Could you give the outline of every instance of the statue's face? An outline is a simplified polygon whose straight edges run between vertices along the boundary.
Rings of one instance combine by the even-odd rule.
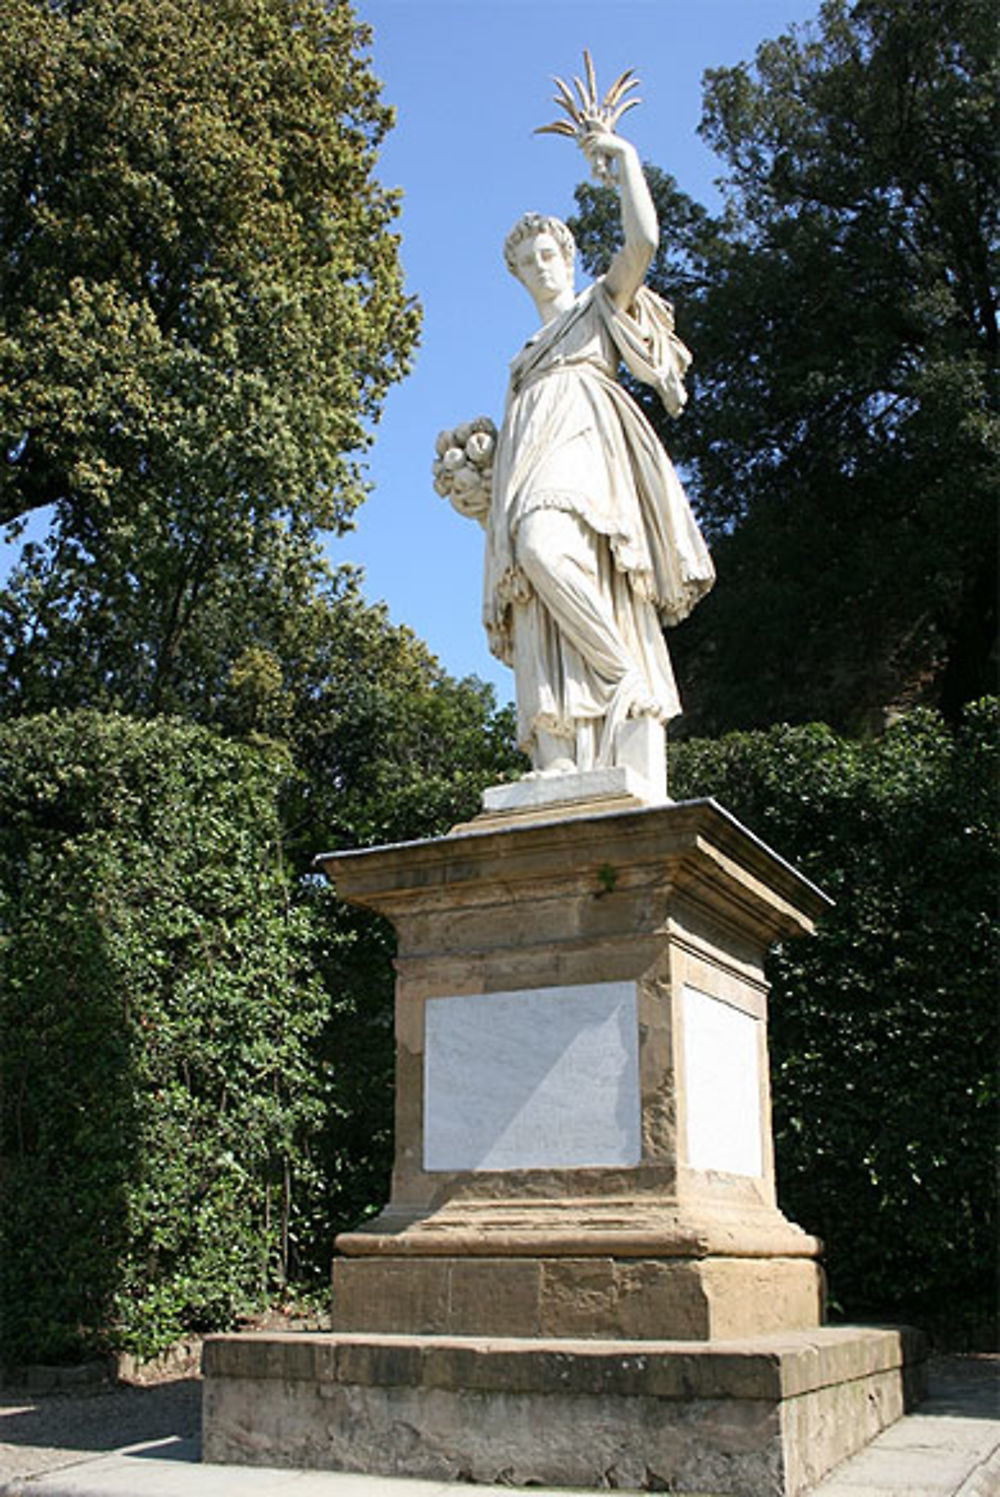
[[[567,290],[572,290],[572,274],[554,237],[548,231],[544,231],[524,241],[516,248],[515,257],[518,277],[534,297],[549,300]]]

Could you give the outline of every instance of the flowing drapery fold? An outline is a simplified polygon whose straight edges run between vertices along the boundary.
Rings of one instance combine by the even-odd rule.
[[[619,362],[656,390],[669,413],[679,415],[686,398],[683,382],[691,355],[674,333],[672,310],[643,286],[627,311],[619,310],[599,280],[535,335],[512,362],[507,406],[494,466],[493,497],[487,529],[484,617],[492,651],[516,670],[519,740],[529,750],[538,729],[576,740],[577,764],[611,762],[614,727],[628,715],[643,712],[667,721],[681,710],[661,627],[684,619],[715,579],[712,562],[673,466],[647,419],[615,378]]]

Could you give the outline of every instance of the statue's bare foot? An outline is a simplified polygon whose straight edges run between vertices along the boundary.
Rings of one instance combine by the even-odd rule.
[[[630,719],[642,717],[649,717],[662,722],[664,716],[662,706],[650,695],[643,693],[631,701],[626,715]]]
[[[567,757],[558,757],[542,767],[534,769],[526,773],[522,778],[527,779],[550,778],[565,774],[577,772],[577,766],[573,760]]]
[[[573,760],[567,757],[558,757],[540,771],[542,777],[551,777],[576,772],[577,766]]]

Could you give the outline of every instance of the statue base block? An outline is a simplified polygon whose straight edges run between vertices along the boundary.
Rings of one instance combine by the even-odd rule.
[[[454,830],[482,831],[489,825],[510,828],[529,813],[557,815],[562,819],[612,810],[635,810],[650,805],[667,803],[665,790],[657,796],[649,781],[626,765],[551,776],[525,777],[517,781],[488,788],[483,793],[483,813],[472,822],[463,824]]]
[[[649,718],[636,718],[623,723],[618,732],[618,761],[614,766],[553,774],[530,774],[519,780],[487,788],[482,797],[482,812],[475,820],[452,829],[456,832],[507,828],[556,815],[563,819],[668,804],[665,730],[660,723]]]
[[[759,1497],[797,1497],[902,1414],[918,1393],[921,1349],[917,1333],[865,1328],[815,1328],[809,1331],[709,1343],[377,1335],[270,1335],[210,1338],[205,1347],[204,1459],[210,1462],[332,1470],[527,1487],[538,1485]]]

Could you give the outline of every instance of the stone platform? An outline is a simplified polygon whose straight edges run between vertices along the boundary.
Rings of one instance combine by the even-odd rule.
[[[320,858],[343,898],[386,915],[397,931],[395,1158],[390,1199],[376,1218],[336,1239],[331,1335],[211,1340],[205,1351],[204,1456],[212,1462],[338,1470],[482,1483],[768,1497],[796,1497],[901,1415],[915,1382],[916,1341],[902,1332],[824,1328],[821,1244],[778,1208],[771,1131],[765,957],[773,942],[808,935],[830,903],[819,890],[712,801],[640,805],[627,775],[596,808],[586,797],[560,807],[537,782],[447,837]]]
[[[364,1472],[462,1482],[693,1493],[733,1497],[796,1497],[899,1417],[918,1391],[922,1366],[916,1333],[860,1328],[821,1328],[780,1335],[711,1343],[327,1334],[213,1338],[205,1346],[204,1460],[210,1462]]]

